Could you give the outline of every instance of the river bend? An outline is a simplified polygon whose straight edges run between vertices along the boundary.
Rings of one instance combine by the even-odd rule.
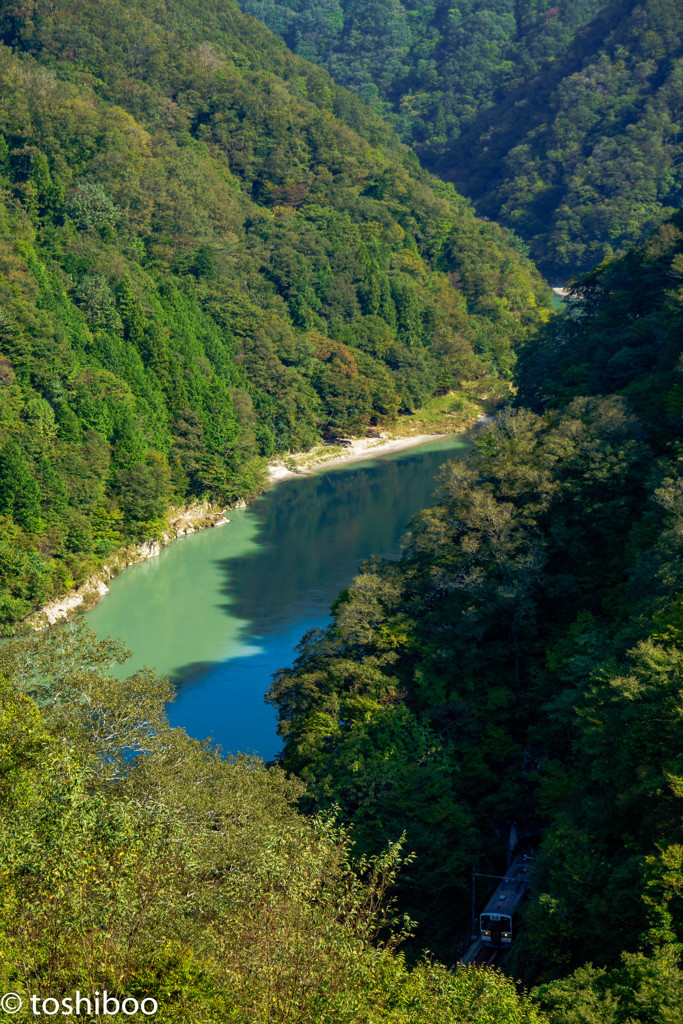
[[[146,664],[173,678],[178,695],[168,714],[172,725],[182,726],[196,738],[211,737],[227,753],[241,751],[271,759],[280,748],[273,711],[262,700],[274,670],[292,663],[296,644],[307,630],[327,625],[331,603],[355,575],[361,562],[373,554],[391,558],[400,555],[400,540],[410,516],[429,503],[440,466],[450,458],[462,455],[471,443],[465,435],[453,436],[377,459],[279,483],[247,508],[230,513],[231,522],[223,527],[201,531],[165,547],[159,557],[132,566],[112,582],[109,594],[88,614],[88,622],[99,636],[119,636],[134,653],[124,668],[127,674]]]

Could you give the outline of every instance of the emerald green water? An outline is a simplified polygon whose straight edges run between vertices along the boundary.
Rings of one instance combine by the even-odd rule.
[[[247,509],[230,512],[231,522],[222,528],[200,531],[163,549],[160,556],[129,568],[112,582],[110,592],[88,615],[88,621],[98,636],[119,636],[133,653],[125,668],[127,673],[147,664],[175,680],[178,696],[169,710],[170,720],[198,738],[212,737],[227,752],[252,752],[270,760],[280,748],[274,711],[262,701],[274,671],[293,662],[295,646],[307,630],[327,625],[330,604],[357,572],[361,561],[373,554],[392,558],[400,555],[400,539],[411,516],[429,502],[441,464],[467,451],[471,442],[462,434],[379,459],[277,484]]]

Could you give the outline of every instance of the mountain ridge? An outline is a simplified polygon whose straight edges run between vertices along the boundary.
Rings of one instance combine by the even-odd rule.
[[[311,5],[309,20],[288,0],[243,0],[242,6],[261,17],[293,45],[326,66],[331,73],[370,102],[418,152],[424,164],[449,180],[474,201],[479,212],[506,224],[527,242],[535,260],[545,274],[560,284],[647,236],[650,230],[679,207],[683,196],[683,157],[679,129],[682,64],[680,10],[674,0],[609,0],[603,3],[569,3],[557,6],[525,2],[472,0],[451,8],[444,3],[423,4],[414,0],[342,0]]]

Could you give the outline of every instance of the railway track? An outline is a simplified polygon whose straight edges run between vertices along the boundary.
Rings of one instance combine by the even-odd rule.
[[[475,964],[481,966],[496,966],[500,964],[504,957],[505,951],[500,949],[493,949],[484,945],[479,938],[472,944],[459,962],[457,966],[469,966]]]
[[[491,949],[484,947],[473,962],[480,965],[492,966],[502,960],[501,950]]]

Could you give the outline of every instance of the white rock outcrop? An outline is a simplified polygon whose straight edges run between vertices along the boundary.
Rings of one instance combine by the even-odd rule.
[[[226,515],[228,508],[219,509],[205,501],[185,508],[171,510],[168,533],[162,534],[160,538],[148,540],[122,549],[96,574],[76,589],[50,602],[31,616],[29,620],[37,630],[72,617],[84,607],[89,608],[109,591],[107,583],[123,569],[137,563],[160,555],[162,548],[179,538],[190,535],[205,527],[222,526],[230,522]],[[246,507],[246,502],[240,502],[236,507]]]

